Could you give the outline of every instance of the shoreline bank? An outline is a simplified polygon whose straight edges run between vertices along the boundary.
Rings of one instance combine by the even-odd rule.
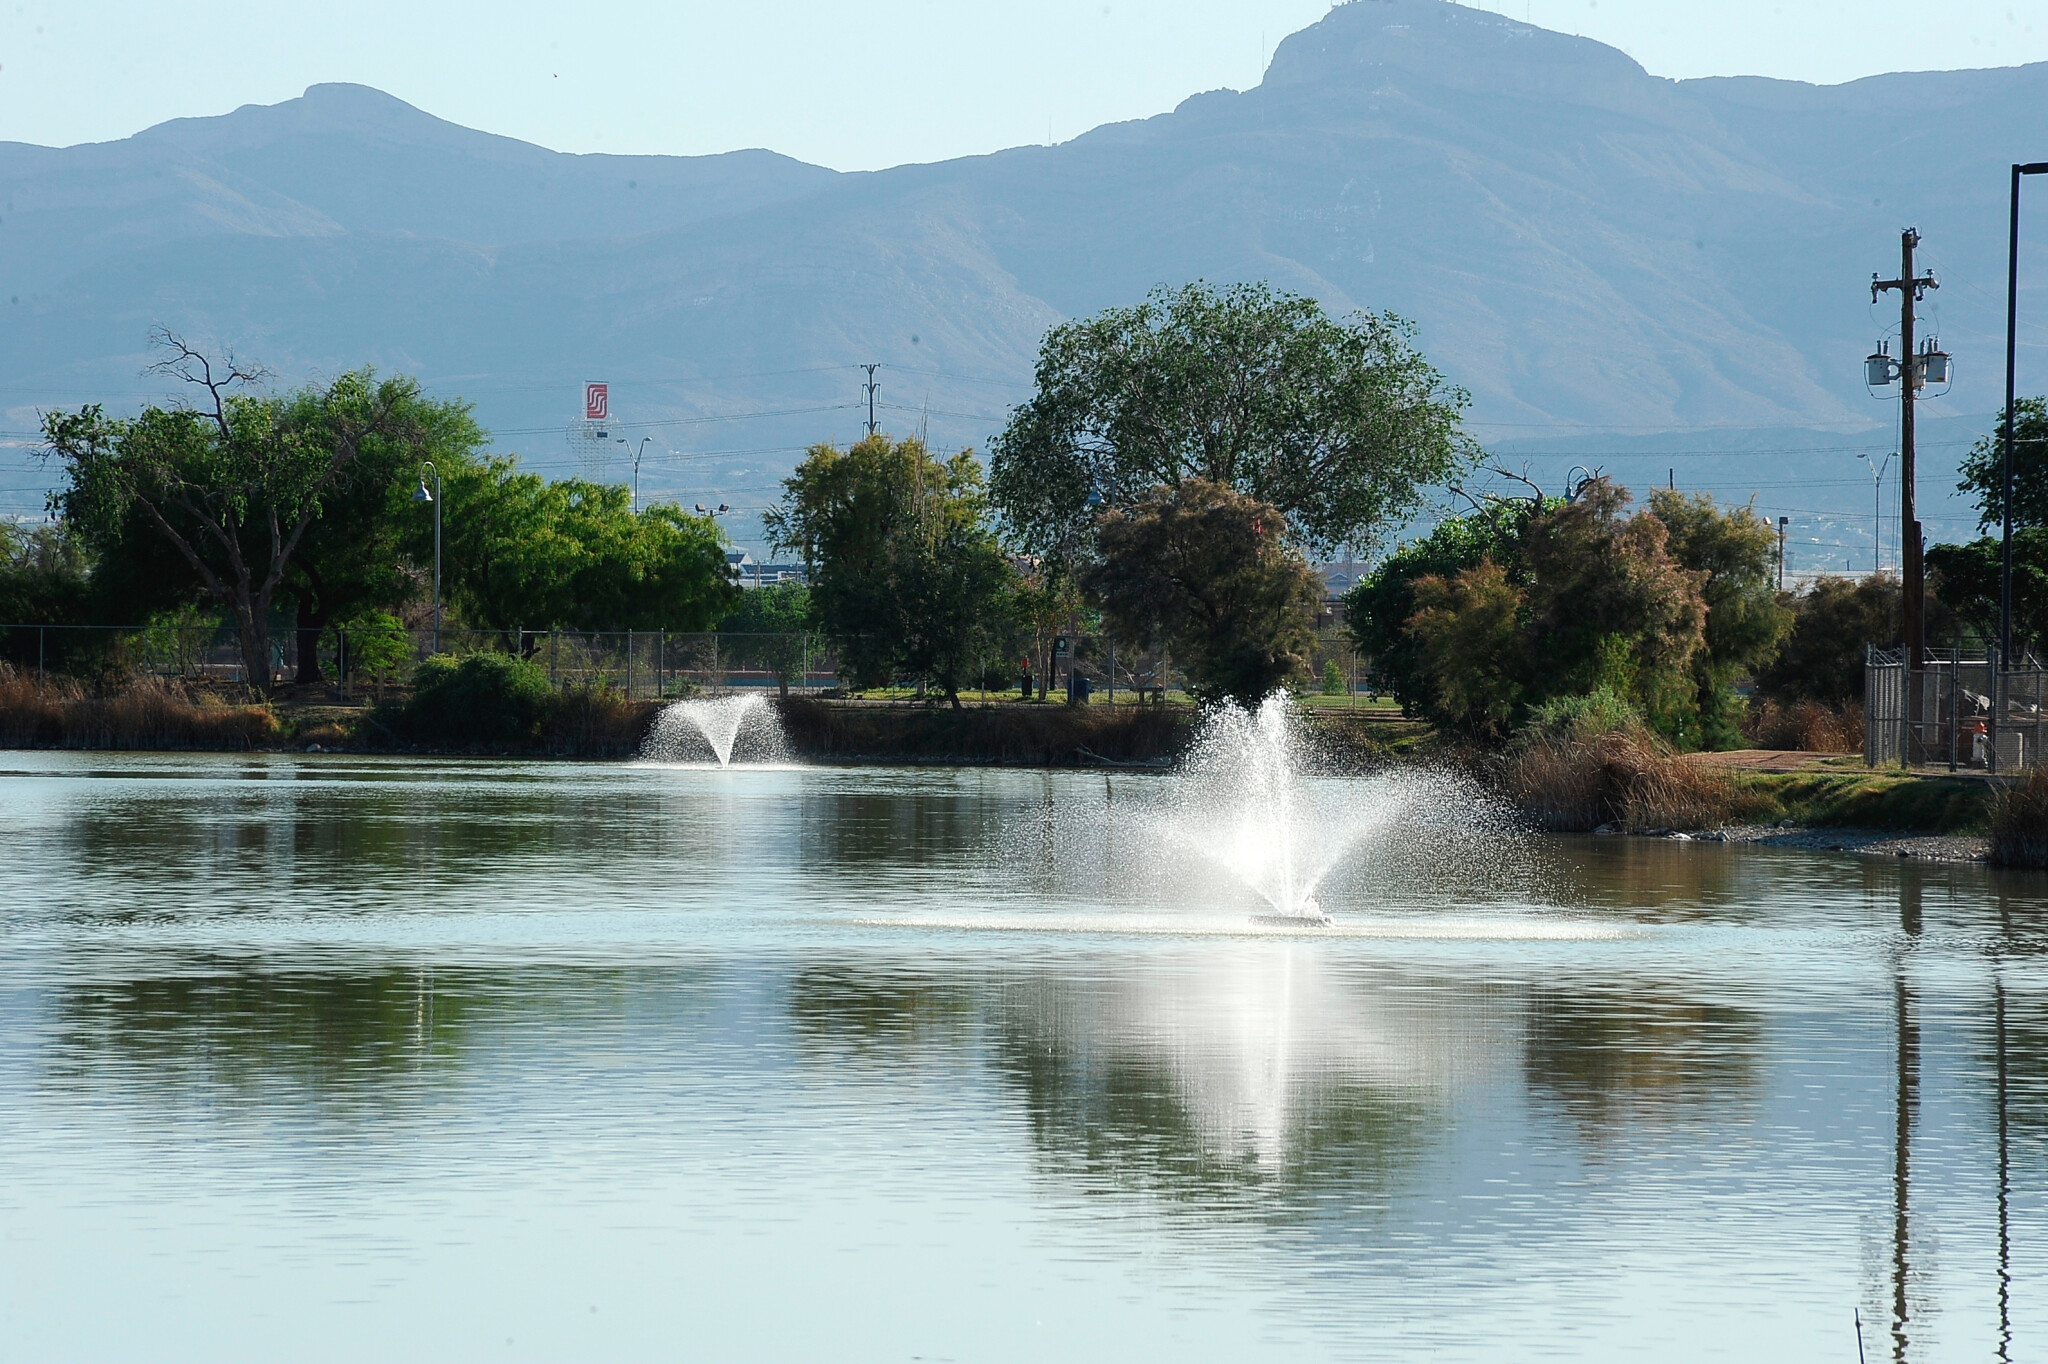
[[[495,744],[435,745],[407,732],[403,707],[393,704],[344,707],[313,699],[250,703],[167,684],[145,683],[105,696],[76,687],[14,686],[0,701],[0,748],[99,751],[210,752],[291,751],[439,758],[477,757],[619,761],[638,757],[667,700],[560,705],[531,739]],[[1200,715],[1190,707],[1094,706],[1008,702],[963,707],[795,696],[771,699],[791,757],[807,762],[854,765],[1025,767],[1094,770],[1168,771],[1194,738]],[[1710,818],[1672,823],[1688,836],[1846,851],[1919,839],[1900,856],[1980,857],[1996,780],[1977,775],[1875,771],[1821,755],[1789,755],[1782,764],[1700,753],[1683,761],[1713,770],[1721,786],[1720,809]],[[1302,709],[1302,723],[1327,770],[1364,772],[1389,766],[1434,763],[1485,777],[1495,758],[1438,747],[1427,726],[1387,710]],[[1669,832],[1636,823],[1634,835]]]

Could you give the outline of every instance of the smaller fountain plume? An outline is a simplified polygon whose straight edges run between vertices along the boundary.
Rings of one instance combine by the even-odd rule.
[[[722,768],[732,766],[737,749],[744,761],[776,761],[783,756],[782,734],[773,710],[759,693],[744,693],[711,698],[680,700],[664,708],[642,746],[642,759],[663,762],[691,762],[708,754]]]

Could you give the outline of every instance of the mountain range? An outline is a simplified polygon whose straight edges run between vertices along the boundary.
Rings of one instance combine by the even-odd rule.
[[[161,124],[118,142],[54,148],[0,142],[0,429],[25,446],[40,408],[160,397],[163,381],[141,377],[154,325],[261,362],[287,382],[364,363],[418,373],[434,391],[470,398],[499,443],[546,471],[610,470],[647,437],[646,490],[758,508],[807,442],[858,436],[867,417],[859,363],[879,363],[881,425],[979,446],[1024,395],[1044,328],[1188,279],[1265,279],[1341,310],[1391,310],[1415,322],[1419,344],[1472,397],[1471,432],[1514,466],[1553,480],[1574,463],[1680,482],[1797,513],[1815,546],[1867,557],[1872,481],[1856,454],[1887,452],[1895,404],[1872,401],[1860,360],[1897,320],[1896,305],[1870,306],[1871,273],[1896,274],[1901,227],[1917,225],[1942,286],[1924,312],[1959,365],[1953,392],[1929,404],[1923,497],[1938,536],[1956,455],[1991,421],[2002,385],[2007,163],[2048,157],[2048,66],[1894,74],[1827,88],[1758,78],[1667,81],[1610,47],[1441,0],[1354,0],[1280,44],[1258,88],[1197,94],[1162,116],[1098,128],[1066,143],[876,172],[840,173],[760,150],[701,157],[570,155],[455,126],[362,85],[318,85],[286,103]],[[2023,293],[2022,363],[2048,388],[2048,285]],[[611,383],[612,413],[603,448],[570,437],[587,379]],[[0,474],[0,505],[39,503],[34,471]],[[2048,282],[2048,207],[2026,237]]]

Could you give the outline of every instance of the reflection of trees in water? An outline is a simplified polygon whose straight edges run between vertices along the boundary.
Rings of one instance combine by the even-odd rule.
[[[320,1102],[381,1106],[416,1098],[460,1070],[487,1041],[498,1054],[547,1056],[549,1062],[630,1014],[645,1023],[646,995],[658,1001],[656,1008],[694,1018],[709,1008],[709,977],[702,971],[631,971],[571,968],[511,972],[390,968],[350,971],[251,969],[246,963],[203,959],[183,962],[179,973],[67,986],[52,1010],[55,1034],[44,1073],[55,1084],[78,1084],[110,1068],[127,1072],[133,1092],[149,1097],[212,1089],[256,1098],[281,1091]]]
[[[356,973],[254,972],[228,964],[198,962],[179,975],[74,986],[63,992],[55,1012],[57,1034],[50,1070],[54,1077],[76,1077],[111,1064],[144,1073],[149,1089],[192,1083],[251,1091],[281,1083],[336,1095],[374,1087],[395,1074],[454,1065],[460,1056],[477,1002],[475,984],[460,975],[396,969]]]
[[[787,985],[787,1008],[801,1049],[829,1055],[849,1051],[865,1055],[909,1059],[928,1047],[958,1048],[975,1029],[977,1021],[977,993],[968,981],[941,978],[921,970],[874,966],[820,965],[797,969]]]
[[[989,807],[973,792],[879,792],[811,794],[804,798],[801,818],[809,860],[829,864],[881,864],[918,866],[938,862],[955,862],[978,855],[987,838]]]
[[[1583,991],[1539,990],[1525,1004],[1523,1061],[1531,1093],[1564,1106],[1590,1140],[1598,1141],[1610,1128],[1628,1121],[1678,1121],[1690,1116],[1720,1118],[1726,1105],[1747,1100],[1758,1086],[1757,1059],[1762,1043],[1762,1018],[1753,1011],[1689,1000],[1646,989],[1597,989]]]

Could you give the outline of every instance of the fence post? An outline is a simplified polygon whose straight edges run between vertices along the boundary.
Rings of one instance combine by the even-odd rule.
[[[1948,767],[1950,772],[1956,772],[1960,734],[1959,687],[1960,646],[1951,652],[1950,684],[1948,703],[1948,730],[1950,738]]]
[[[2006,661],[1999,653],[1996,645],[1987,644],[1986,656],[1990,666],[1990,678],[1993,701],[1987,725],[1987,771],[1996,775],[1999,771],[1999,753],[2000,721],[2003,709],[2003,683]]]
[[[665,698],[666,673],[666,628],[661,627],[658,638],[658,654],[656,662],[656,701]]]

